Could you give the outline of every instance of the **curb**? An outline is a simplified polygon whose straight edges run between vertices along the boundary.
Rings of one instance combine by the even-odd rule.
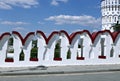
[[[0,76],[17,76],[20,75],[18,76],[29,75],[47,75],[52,74],[50,75],[55,74],[71,74],[84,73],[90,73],[103,72],[111,72],[120,71],[120,69],[110,69],[106,70],[95,70],[81,71],[65,71],[51,72],[10,72],[2,73],[1,71]]]

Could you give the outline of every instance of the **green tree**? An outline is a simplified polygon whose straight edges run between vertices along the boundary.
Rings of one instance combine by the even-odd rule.
[[[20,58],[19,59],[20,61],[24,61],[24,56],[25,58],[24,54],[23,49],[20,54]]]
[[[36,49],[37,47],[37,40],[33,40],[32,43],[32,44]]]
[[[13,38],[11,38],[13,37],[9,38],[8,43],[9,46],[13,46]]]
[[[71,59],[71,52],[70,47],[67,52],[67,59]]]
[[[55,45],[54,58],[60,58],[60,54],[61,48],[60,47],[60,43],[58,43]]]
[[[37,58],[38,52],[37,44],[37,40],[33,40],[32,43],[32,47],[30,56],[32,57],[30,58]]]
[[[113,30],[116,32],[120,31],[120,25],[118,20],[117,23],[113,26]]]

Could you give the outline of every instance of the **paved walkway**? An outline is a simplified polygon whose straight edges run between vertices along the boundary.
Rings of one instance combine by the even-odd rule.
[[[120,65],[91,65],[87,66],[58,66],[54,67],[56,66],[52,67],[47,67],[43,66],[33,67],[23,67],[9,68],[0,68],[0,76],[4,76],[19,75],[37,75],[52,74],[61,74],[76,73],[84,73],[97,72],[101,72],[116,71],[120,71]]]

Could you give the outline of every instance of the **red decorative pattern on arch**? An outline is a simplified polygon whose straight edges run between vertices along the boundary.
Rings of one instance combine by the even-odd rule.
[[[25,37],[24,39],[19,32],[15,31],[13,31],[12,34],[16,34],[21,40],[23,45],[25,45],[26,40],[32,35],[34,35],[34,32],[29,32]]]
[[[47,40],[47,37],[46,36],[43,32],[38,30],[36,33],[37,34],[41,34],[43,37],[46,43]]]
[[[0,37],[0,41],[4,36],[8,35],[8,36],[12,35],[8,32],[5,32],[7,33],[3,33]]]
[[[120,32],[113,32],[112,34],[114,39],[114,43],[116,40],[116,39],[120,33]]]
[[[86,33],[88,34],[90,38],[92,43],[94,43],[95,39],[96,41],[97,36],[101,35],[99,34],[103,35],[104,33],[108,33],[111,37],[114,43],[115,41],[118,36],[118,35],[120,32],[115,32],[111,33],[109,30],[105,30],[96,32],[93,32],[92,34],[87,30],[79,31],[75,32],[70,35],[65,31],[64,30],[58,31],[53,31],[47,38],[46,35],[45,36],[44,32],[38,30],[36,33],[38,33],[42,35],[46,42],[46,44],[48,44],[52,37],[56,34],[60,35],[61,33],[65,34],[66,38],[67,37],[69,44],[71,44],[76,35]],[[16,34],[21,40],[23,45],[24,45],[29,36],[34,35],[34,32],[32,32],[28,33],[24,39],[23,38],[19,32],[15,31],[13,31],[12,34]],[[11,34],[7,32],[7,33],[2,34],[0,38],[1,39],[6,35],[11,35]]]
[[[72,33],[69,37],[69,35],[66,31],[62,30],[60,32],[56,31],[54,31],[50,34],[48,38],[47,38],[43,32],[41,31],[37,31],[37,33],[40,33],[44,38],[46,42],[47,45],[49,41],[55,33],[56,34],[64,33],[66,37],[67,37],[70,44],[71,44],[71,43],[75,37],[76,35],[86,33],[88,34],[93,44],[99,34],[103,34],[107,32],[107,34],[108,32],[113,40],[113,42],[114,42],[116,38],[119,33],[118,32],[115,36],[115,33],[112,33],[108,30],[101,31],[95,32],[91,34],[88,30],[79,31]]]
[[[62,30],[61,29],[60,33],[64,33],[66,36],[70,44],[71,44],[71,40],[69,35],[66,31]]]
[[[59,34],[59,32],[57,31],[53,31],[48,37],[47,39],[46,35],[41,31],[37,31],[37,33],[41,34],[45,40],[46,44],[48,44],[50,40],[55,34]]]
[[[48,37],[46,41],[46,44],[48,44],[51,38],[56,34],[60,35],[59,34],[59,32],[57,31],[53,31]]]
[[[82,30],[84,31],[79,31],[75,32],[70,35],[70,41],[71,39],[70,44],[71,44],[76,35],[86,33],[88,34],[92,42],[93,42],[93,40],[92,36],[88,30]]]
[[[120,32],[116,32],[112,33],[108,30],[101,31],[95,32],[92,33],[92,34],[87,30],[82,30],[84,31],[79,31],[75,32],[70,35],[70,45],[73,39],[74,39],[76,35],[80,34],[87,33],[91,39],[91,40],[93,44],[99,34],[101,34],[108,33],[111,37],[114,43],[117,37]]]
[[[116,38],[116,35],[112,35],[114,34],[112,33],[108,30],[103,30],[105,31],[100,31],[92,33],[93,44],[99,34],[103,34],[107,32],[111,37],[113,41],[114,42]]]

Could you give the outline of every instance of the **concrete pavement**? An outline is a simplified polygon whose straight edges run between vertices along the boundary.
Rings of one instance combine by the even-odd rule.
[[[19,67],[13,68],[11,67],[7,68],[9,67],[5,68],[0,68],[0,76],[5,76],[20,75],[38,75],[53,74],[68,74],[72,73],[70,74],[75,73],[84,73],[97,72],[101,72],[116,71],[120,71],[120,65],[116,65],[118,64],[114,65],[90,65],[86,66],[88,65],[84,66],[57,66],[47,67],[43,66],[31,67]]]

